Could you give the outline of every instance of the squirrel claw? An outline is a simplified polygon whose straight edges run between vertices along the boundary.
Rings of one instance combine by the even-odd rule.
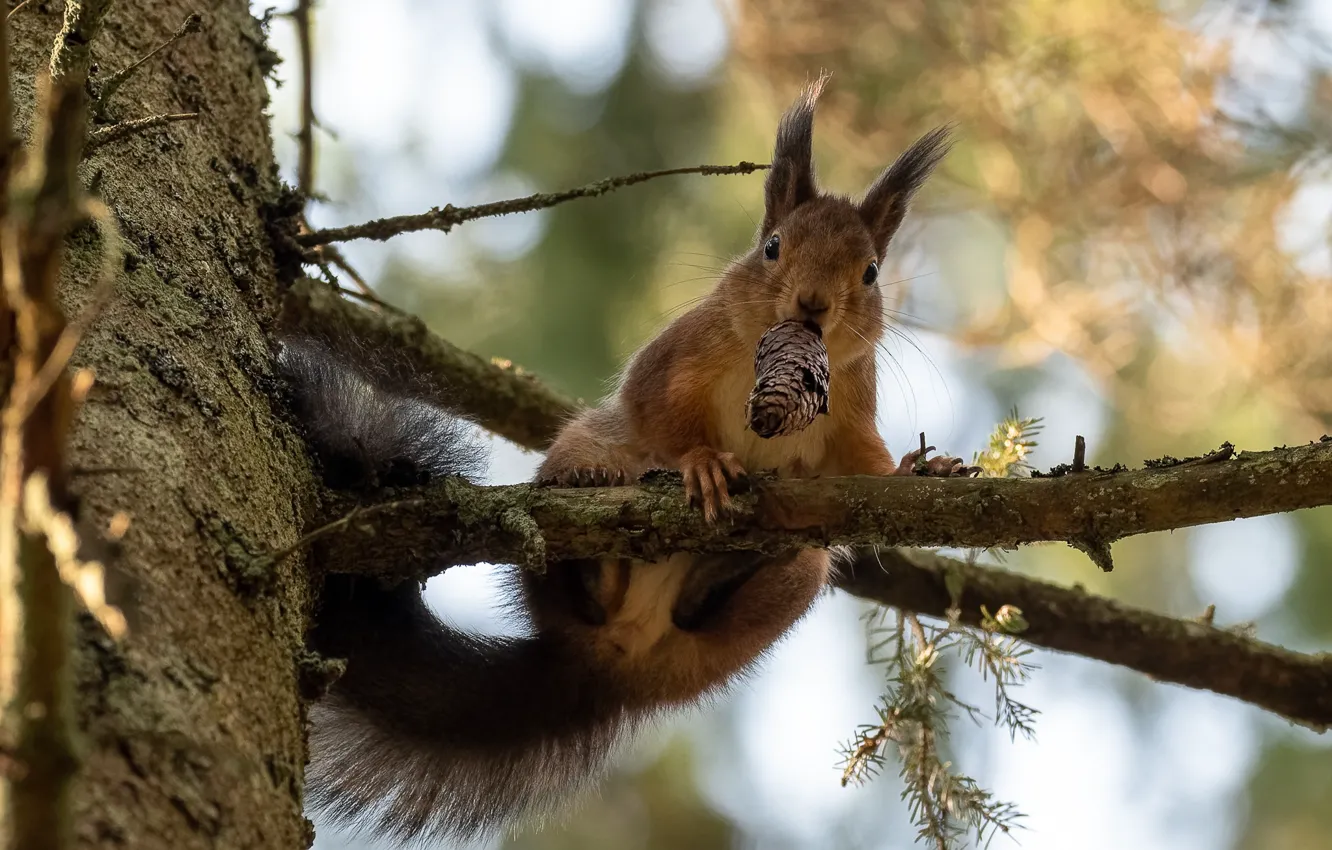
[[[929,477],[975,477],[980,474],[982,468],[975,466],[968,466],[961,458],[940,456],[924,460],[925,455],[935,450],[935,446],[929,446],[922,450],[918,449],[904,454],[894,475],[919,475]]]
[[[692,506],[702,507],[706,523],[714,523],[721,512],[730,510],[729,482],[743,477],[746,473],[742,466],[731,453],[716,452],[710,449],[701,448],[690,451],[682,457],[679,466],[683,476],[687,502]]]
[[[575,488],[590,487],[622,486],[628,483],[628,475],[622,470],[614,470],[601,467],[578,467],[540,478],[537,482],[539,486]]]

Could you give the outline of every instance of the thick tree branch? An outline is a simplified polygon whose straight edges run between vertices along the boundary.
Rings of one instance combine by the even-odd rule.
[[[584,490],[545,489],[527,485],[479,487],[451,481],[415,492],[394,491],[395,508],[379,512],[372,536],[354,540],[354,547],[326,555],[325,566],[335,571],[418,575],[450,565],[486,561],[541,565],[534,551],[555,559],[621,556],[652,559],[670,551],[754,550],[775,553],[798,547],[827,546],[1010,548],[1043,540],[1102,546],[1126,536],[1332,504],[1332,438],[1308,445],[1239,455],[1234,460],[1034,479],[945,479],[865,476],[818,479],[757,479],[749,491],[738,495],[731,521],[708,526],[697,511],[687,510],[673,474],[652,476],[641,486]],[[332,502],[330,520],[349,512],[357,505],[347,498]],[[521,515],[533,523],[510,521]]]
[[[347,301],[329,287],[309,278],[295,282],[289,291],[284,306],[284,320],[294,326],[315,332],[350,333],[378,348],[384,346],[402,354],[418,372],[432,376],[447,388],[452,402],[479,425],[528,449],[541,450],[548,446],[565,420],[577,410],[575,403],[547,389],[543,384],[517,369],[493,364],[432,334],[418,318],[388,311],[372,312]]]
[[[1321,731],[1332,724],[1332,656],[1300,654],[1200,622],[1166,616],[1074,589],[1062,587],[991,567],[978,567],[930,553],[892,550],[862,553],[852,565],[843,569],[839,587],[881,604],[942,618],[955,606],[962,623],[980,625],[982,605],[992,612],[1007,604],[1020,608],[1029,626],[1019,636],[1030,643],[1134,669],[1158,680],[1232,696]]]
[[[718,175],[747,174],[767,168],[766,164],[742,162],[731,166],[703,165],[637,173],[603,179],[574,189],[553,193],[538,193],[526,197],[461,208],[448,205],[420,214],[398,216],[370,221],[359,225],[319,230],[299,235],[296,240],[301,246],[309,247],[358,239],[386,240],[400,234],[425,230],[437,230],[447,233],[456,225],[477,219],[545,209],[568,201],[599,196],[611,191],[662,177],[687,174]]]

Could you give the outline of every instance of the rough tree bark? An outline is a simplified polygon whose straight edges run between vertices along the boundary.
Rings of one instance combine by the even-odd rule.
[[[269,405],[270,357],[264,325],[276,312],[278,290],[263,212],[279,190],[266,115],[264,35],[242,0],[116,0],[91,48],[99,80],[134,62],[177,31],[192,12],[203,14],[203,30],[147,62],[106,105],[110,122],[168,113],[200,113],[194,121],[168,124],[100,146],[88,155],[79,175],[110,205],[124,234],[127,256],[113,299],[75,355],[73,366],[94,368],[97,382],[74,430],[69,455],[82,519],[103,530],[118,511],[129,512],[132,522],[112,562],[120,589],[130,594],[128,637],[118,643],[104,636],[86,615],[78,625],[78,705],[82,766],[76,789],[75,840],[79,846],[153,848],[305,847],[312,836],[300,809],[304,748],[298,669],[308,589],[299,558],[271,569],[254,570],[249,553],[290,545],[297,538],[314,485],[301,445]],[[31,3],[11,19],[13,88],[19,137],[31,127],[36,77],[44,72],[61,21],[62,3]],[[94,229],[85,227],[68,240],[62,286],[66,312],[75,316],[89,301],[100,249]]]

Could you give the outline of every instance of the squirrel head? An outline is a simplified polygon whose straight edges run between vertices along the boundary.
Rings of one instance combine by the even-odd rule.
[[[885,329],[879,267],[913,197],[951,147],[949,127],[938,128],[916,141],[872,183],[861,201],[822,192],[817,186],[812,159],[812,130],[816,102],[827,81],[826,74],[807,87],[780,120],[771,166],[766,179],[764,218],[754,247],[734,264],[722,282],[719,295],[737,305],[733,320],[742,338],[757,340],[770,325],[793,319],[820,327],[834,367],[870,353]]]

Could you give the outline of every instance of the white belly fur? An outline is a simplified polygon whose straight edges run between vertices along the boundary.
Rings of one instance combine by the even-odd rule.
[[[747,472],[755,474],[775,469],[781,477],[805,477],[815,475],[825,459],[827,418],[821,416],[810,426],[797,434],[764,439],[749,429],[744,407],[754,384],[753,369],[742,368],[730,370],[714,389],[712,399],[716,420],[720,425],[718,450],[734,453]]]
[[[672,613],[675,601],[692,562],[692,557],[687,553],[676,553],[660,561],[648,564],[635,562],[631,567],[629,584],[622,604],[605,628],[606,635],[622,653],[630,658],[640,657],[648,651],[673,628]],[[614,561],[603,563],[603,569],[616,569]]]

